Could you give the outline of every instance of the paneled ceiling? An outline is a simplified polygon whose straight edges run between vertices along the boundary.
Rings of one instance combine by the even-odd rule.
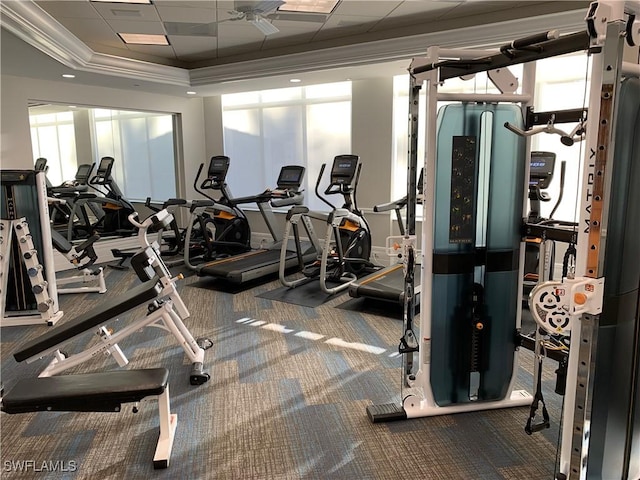
[[[230,1],[154,0],[149,5],[97,2],[88,1],[27,0],[23,1],[1,1],[3,39],[14,44],[17,38],[66,67],[91,74],[106,75],[180,87],[197,87],[201,90],[214,85],[289,74],[369,67],[374,64],[403,60],[425,51],[433,38],[448,47],[485,45],[500,41],[505,35],[534,33],[549,24],[572,31],[584,16],[589,1],[554,1],[340,0],[329,14],[314,14],[273,10],[264,14],[264,20],[277,29],[276,33],[266,35],[245,17],[234,20],[243,11],[262,6],[265,2]],[[119,36],[124,33],[166,34],[169,45],[126,45]],[[16,63],[24,63],[3,45],[2,66],[4,72],[16,73]],[[506,28],[486,29],[493,24],[506,24]],[[485,31],[481,38],[474,32]]]

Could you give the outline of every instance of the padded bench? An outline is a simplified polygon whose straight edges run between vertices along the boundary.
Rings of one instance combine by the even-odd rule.
[[[44,334],[22,345],[18,351],[14,353],[14,357],[17,362],[21,362],[30,358],[44,355],[57,346],[66,341],[125,313],[138,306],[151,301],[156,298],[162,289],[158,276],[134,287],[125,294],[106,301],[89,311],[48,331]]]
[[[177,416],[170,413],[168,376],[168,370],[164,368],[110,371],[105,372],[22,379],[2,398],[2,411],[12,414],[47,411],[82,412],[121,412],[121,404],[138,402],[149,396],[158,396],[160,423],[160,434],[154,457],[154,468],[166,468],[169,463],[177,422]]]

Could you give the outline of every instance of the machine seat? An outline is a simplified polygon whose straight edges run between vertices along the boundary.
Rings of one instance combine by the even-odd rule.
[[[7,413],[14,414],[43,411],[86,412],[119,412],[122,403],[138,402],[148,396],[157,396],[164,392],[168,383],[168,370],[164,368],[125,370],[36,378],[23,378],[2,398],[2,410]]]

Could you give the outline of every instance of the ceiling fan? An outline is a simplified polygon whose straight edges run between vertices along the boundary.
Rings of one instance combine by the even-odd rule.
[[[265,16],[275,11],[287,2],[279,0],[265,0],[257,2],[235,2],[235,9],[228,12],[233,16],[228,20],[233,21],[244,20],[252,24],[266,36],[277,33],[281,31],[265,18]]]

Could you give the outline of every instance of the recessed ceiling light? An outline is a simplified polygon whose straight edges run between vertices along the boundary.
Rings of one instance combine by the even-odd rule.
[[[102,3],[120,3],[139,4],[152,4],[151,0],[90,0],[91,2]]]
[[[331,13],[338,3],[338,0],[287,0],[285,4],[279,7],[278,11],[311,13],[323,13],[327,14]]]
[[[301,81],[302,80],[297,78],[293,78],[289,80],[292,83],[300,83]]]
[[[143,34],[121,33],[117,33],[126,44],[153,45],[169,45],[169,41],[166,35],[158,34]]]
[[[75,75],[73,74],[62,74],[63,79],[64,78],[67,78],[72,79],[70,78],[75,78]]]
[[[187,91],[186,93],[189,95],[195,95],[198,93],[194,91]]]

